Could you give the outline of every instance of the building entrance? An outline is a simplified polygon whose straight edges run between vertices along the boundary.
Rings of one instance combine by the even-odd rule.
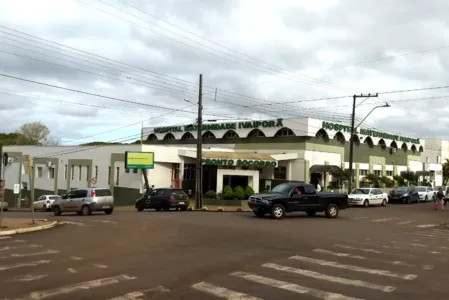
[[[228,186],[229,186],[233,189],[237,186],[241,186],[244,190],[248,185],[248,176],[227,175],[224,175],[223,178],[223,187]]]
[[[206,193],[211,190],[216,191],[217,187],[217,166],[211,165],[203,165],[203,177],[202,190],[203,194]]]

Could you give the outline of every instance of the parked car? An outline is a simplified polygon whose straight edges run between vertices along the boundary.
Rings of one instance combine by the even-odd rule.
[[[4,206],[3,207],[3,211],[8,211],[9,206],[8,203],[9,202],[4,201],[2,202],[0,202],[0,205]]]
[[[359,206],[369,207],[371,205],[377,205],[386,206],[388,199],[388,194],[384,193],[379,189],[375,188],[357,188],[352,193],[348,195],[348,200],[350,205]]]
[[[417,186],[416,189],[418,193],[419,197],[419,201],[422,201],[427,202],[432,199],[433,193],[434,195],[434,191],[433,187],[425,186]]]
[[[93,212],[98,211],[102,211],[107,214],[111,214],[114,209],[114,199],[111,192],[108,188],[88,188],[86,189],[75,189],[55,200],[52,206],[53,211],[55,216],[59,216],[63,213],[70,212],[75,212],[81,215],[89,215]]]
[[[339,210],[348,208],[348,196],[344,194],[320,192],[317,193],[313,185],[301,182],[295,183],[286,183],[280,184],[273,188],[270,194],[257,194],[249,197],[248,202],[249,206],[257,217],[263,217],[268,214],[274,219],[282,219],[289,212],[302,211],[306,212],[309,216],[313,216],[318,212],[325,212],[326,217],[331,218],[337,218],[339,214]]]
[[[402,186],[404,187],[397,187],[390,192],[389,197],[389,202],[397,202],[407,204],[409,204],[413,202],[419,203],[419,196],[418,192],[415,187],[408,187]]]
[[[137,199],[135,204],[135,208],[139,211],[143,211],[145,209],[154,209],[157,211],[162,211],[160,210],[168,211],[172,208],[179,209],[183,211],[187,211],[189,204],[189,198],[187,194],[181,189],[171,188],[159,188],[157,189],[153,189],[150,194],[145,194],[144,196]]]
[[[34,210],[41,210],[45,212],[46,211],[51,211],[52,204],[53,204],[55,200],[60,198],[62,196],[56,195],[42,195],[35,201],[33,203]]]

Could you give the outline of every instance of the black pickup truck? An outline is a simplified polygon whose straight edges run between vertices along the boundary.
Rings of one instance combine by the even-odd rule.
[[[348,196],[344,194],[320,192],[317,193],[313,185],[302,182],[286,183],[278,185],[268,194],[257,194],[249,197],[248,202],[249,206],[257,217],[264,217],[267,213],[274,219],[281,219],[285,216],[287,212],[304,211],[310,216],[314,215],[318,212],[325,212],[326,217],[331,218],[337,218],[339,214],[339,210],[349,208],[348,201]]]

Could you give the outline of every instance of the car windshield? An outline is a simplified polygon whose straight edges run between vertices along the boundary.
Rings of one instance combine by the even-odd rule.
[[[394,190],[394,191],[398,193],[400,193],[407,192],[408,190],[408,188],[406,187],[399,187]]]
[[[418,187],[415,189],[419,192],[426,192],[426,187]]]
[[[271,192],[274,193],[283,194],[287,194],[291,191],[292,187],[290,184],[284,183],[285,184],[280,184],[273,188]]]
[[[369,194],[369,189],[356,189],[351,193],[354,194]]]

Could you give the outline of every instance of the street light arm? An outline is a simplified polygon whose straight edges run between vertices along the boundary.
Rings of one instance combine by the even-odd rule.
[[[357,129],[368,117],[375,109],[380,108],[390,107],[391,106],[387,103],[384,105],[380,105],[373,108],[371,110],[362,120],[355,128]]]

